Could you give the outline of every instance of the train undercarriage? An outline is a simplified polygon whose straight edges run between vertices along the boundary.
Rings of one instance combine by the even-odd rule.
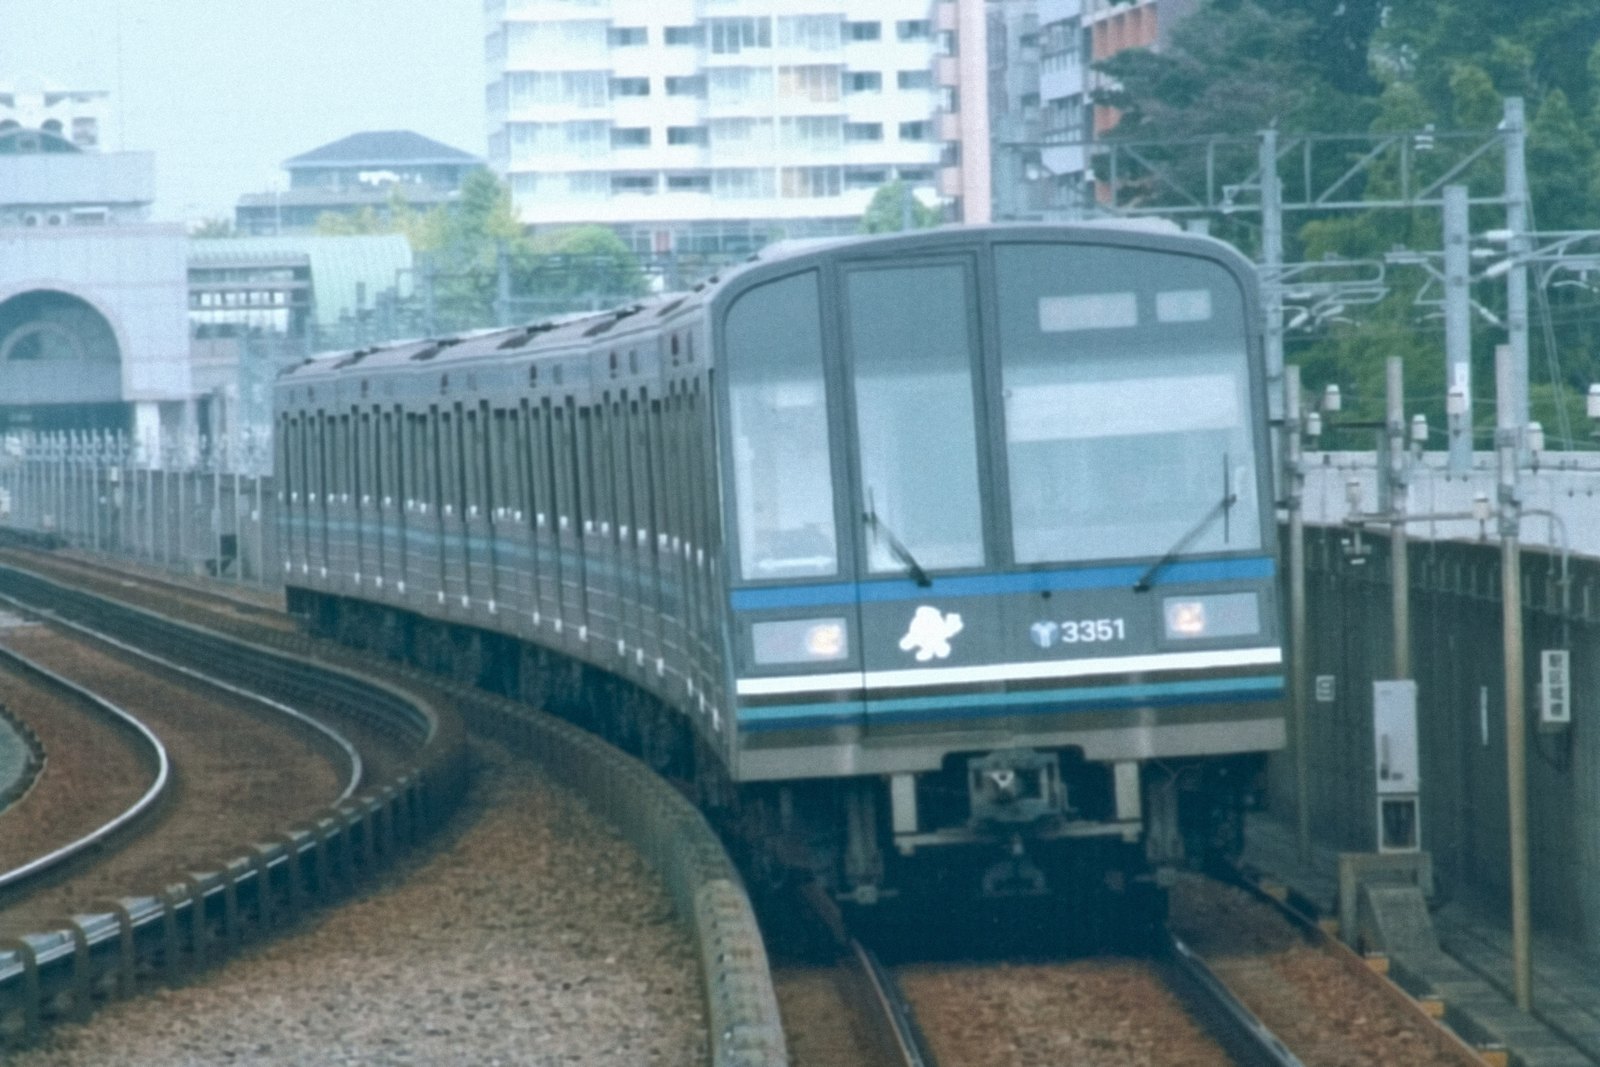
[[[752,883],[774,885],[797,879],[817,880],[842,901],[866,907],[896,900],[915,906],[929,899],[1102,898],[1154,914],[1164,911],[1165,889],[1177,869],[1202,867],[1237,856],[1243,842],[1243,814],[1259,794],[1266,761],[1258,754],[1159,761],[1092,762],[1078,751],[1025,748],[951,753],[936,772],[736,784],[679,713],[626,680],[513,637],[342,597],[291,589],[289,606],[314,633],[526,702],[599,734],[677,783],[724,832]]]

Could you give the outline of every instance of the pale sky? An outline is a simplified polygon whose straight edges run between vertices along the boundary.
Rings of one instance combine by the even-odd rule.
[[[34,77],[72,89],[103,89],[112,93],[110,119],[102,134],[102,149],[155,152],[158,200],[153,215],[162,222],[231,216],[238,195],[288,185],[282,161],[357,131],[408,129],[481,157],[486,153],[482,0],[0,0],[0,84]]]

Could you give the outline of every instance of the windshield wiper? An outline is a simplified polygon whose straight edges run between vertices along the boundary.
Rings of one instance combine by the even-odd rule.
[[[1152,586],[1152,579],[1178,557],[1196,539],[1220,517],[1226,518],[1239,496],[1231,488],[1231,473],[1228,457],[1225,453],[1224,458],[1223,495],[1166,553],[1146,570],[1134,584],[1133,589],[1137,592],[1147,592]],[[1224,540],[1228,540],[1228,533],[1225,525]]]
[[[870,489],[869,491],[867,509],[863,514],[863,520],[868,529],[883,537],[891,553],[906,569],[909,575],[919,587],[930,587],[932,581],[910,551],[881,520],[877,514]]]

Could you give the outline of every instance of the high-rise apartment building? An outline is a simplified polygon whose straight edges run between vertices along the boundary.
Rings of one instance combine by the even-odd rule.
[[[875,191],[889,181],[902,180],[928,198],[937,195],[942,149],[936,118],[942,99],[934,61],[941,45],[931,0],[485,0],[490,164],[508,180],[520,216],[531,225],[611,224],[641,253],[741,251],[779,236],[800,237],[852,232]]]

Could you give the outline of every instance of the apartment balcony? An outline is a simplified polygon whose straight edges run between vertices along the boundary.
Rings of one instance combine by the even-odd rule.
[[[934,58],[934,80],[938,86],[957,87],[961,82],[961,73],[960,60],[959,56],[941,55]]]
[[[961,140],[963,136],[962,121],[961,115],[957,112],[949,111],[942,111],[937,113],[935,120],[935,135],[937,140],[944,142],[952,142]]]
[[[959,28],[960,11],[958,3],[953,0],[941,0],[934,7],[934,30],[941,32],[957,32]]]

